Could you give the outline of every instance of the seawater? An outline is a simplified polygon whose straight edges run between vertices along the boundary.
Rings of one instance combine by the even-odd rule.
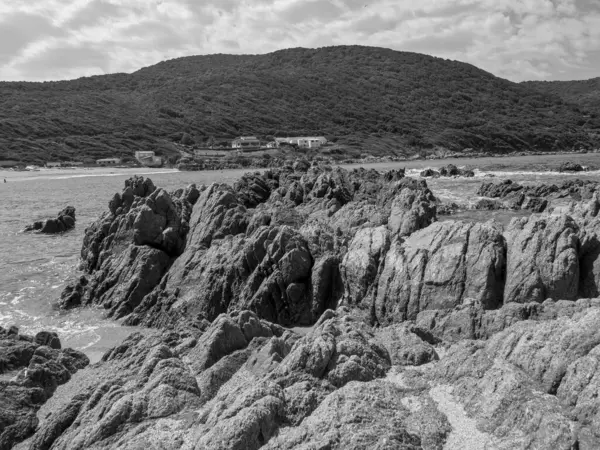
[[[42,170],[38,172],[0,171],[0,326],[17,325],[22,332],[33,333],[43,330],[57,331],[63,344],[86,352],[93,360],[97,360],[103,352],[115,345],[136,329],[129,327],[122,327],[114,321],[105,319],[103,309],[83,308],[65,312],[56,311],[52,306],[58,299],[68,281],[79,275],[78,266],[85,228],[104,212],[108,210],[108,202],[116,192],[122,192],[124,181],[135,174],[143,174],[150,177],[157,186],[170,190],[186,186],[191,183],[204,184],[217,181],[230,183],[244,174],[244,170],[201,172],[181,172],[177,171],[116,169],[110,170]],[[69,205],[76,207],[76,228],[60,235],[46,235],[21,232],[25,227],[34,221],[56,216],[61,209]]]
[[[64,312],[52,308],[68,281],[79,275],[78,268],[81,246],[85,228],[107,209],[108,202],[115,192],[121,192],[126,179],[135,174],[149,176],[158,187],[173,190],[192,183],[205,184],[216,182],[232,183],[248,170],[192,172],[158,169],[121,169],[65,170],[54,169],[35,172],[0,171],[0,326],[18,325],[22,332],[35,333],[44,329],[58,332],[63,344],[84,351],[95,361],[106,351],[137,329],[133,327],[122,327],[116,322],[105,318],[103,309],[82,308]],[[406,168],[407,174],[417,176],[420,171],[428,167],[436,168],[449,163],[476,169],[476,177],[470,179],[460,178],[443,178],[426,180],[434,194],[443,201],[454,201],[461,204],[477,201],[476,191],[482,182],[509,178],[520,183],[551,182],[558,183],[565,179],[582,178],[600,181],[600,172],[588,172],[575,175],[533,171],[541,164],[558,164],[562,161],[583,159],[600,167],[600,155],[566,155],[549,157],[540,162],[540,157],[488,158],[478,159],[422,161],[364,164],[363,167],[384,170]],[[53,236],[22,232],[25,226],[35,221],[55,216],[63,208],[68,205],[75,206],[77,219],[75,230]],[[469,211],[449,219],[487,220],[491,218],[506,220],[507,212]],[[4,177],[8,183],[2,183]]]

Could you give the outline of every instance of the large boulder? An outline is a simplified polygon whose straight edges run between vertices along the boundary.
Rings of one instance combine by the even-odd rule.
[[[560,216],[533,216],[526,218],[512,220],[506,232],[507,252],[506,285],[504,293],[504,303],[515,302],[524,303],[534,301],[541,302],[548,298],[572,300],[577,298],[580,272],[578,251],[579,245],[579,227],[570,216],[562,215]]]
[[[373,307],[374,320],[383,323],[416,318],[418,313],[424,310],[451,308],[461,304],[467,299],[480,301],[488,309],[496,308],[501,304],[504,281],[505,253],[505,243],[500,230],[491,223],[479,224],[462,221],[447,221],[435,223],[424,229],[416,232],[403,241],[399,240],[393,242],[382,261],[381,270],[374,290]]]

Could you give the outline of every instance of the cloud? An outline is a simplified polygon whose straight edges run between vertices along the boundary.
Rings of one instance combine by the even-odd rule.
[[[497,75],[517,81],[525,79],[572,79],[600,76],[600,0],[397,0],[35,0],[13,0],[0,3],[0,80],[35,80],[62,79],[94,74],[130,71],[168,59],[188,55],[218,53],[264,53],[290,47],[315,47],[346,44],[370,45],[424,53],[471,63]]]
[[[62,34],[61,30],[52,25],[51,21],[40,15],[21,12],[14,12],[16,13],[0,16],[0,65],[10,61],[13,57],[21,52],[31,43],[39,39],[56,37]]]

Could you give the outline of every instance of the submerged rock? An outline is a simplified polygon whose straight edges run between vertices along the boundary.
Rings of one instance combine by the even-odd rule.
[[[25,232],[36,231],[47,234],[55,234],[64,232],[74,228],[76,219],[75,218],[75,208],[71,206],[68,206],[59,212],[56,218],[52,219],[47,219],[43,221],[38,221],[28,226],[24,230]]]
[[[580,164],[571,162],[563,162],[559,167],[559,172],[578,172],[586,170]]]

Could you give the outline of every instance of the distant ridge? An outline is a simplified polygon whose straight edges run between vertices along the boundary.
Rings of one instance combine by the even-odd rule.
[[[130,74],[117,74],[43,83],[0,82],[0,160],[15,159],[25,162],[39,162],[61,159],[99,158],[109,156],[131,157],[136,150],[154,150],[163,155],[176,154],[174,146],[186,132],[198,145],[215,136],[257,135],[264,136],[322,135],[340,144],[360,148],[373,154],[409,154],[438,147],[459,151],[468,148],[489,152],[546,151],[599,147],[600,120],[596,116],[552,92],[540,92],[538,85],[512,83],[468,64],[425,55],[372,47],[339,46],[316,49],[295,48],[262,55],[211,55],[180,58],[162,62]]]
[[[596,77],[588,80],[560,81],[530,81],[521,83],[526,87],[534,89],[546,94],[557,95],[566,102],[573,103],[581,107],[594,112],[596,114],[600,114],[600,77]]]

